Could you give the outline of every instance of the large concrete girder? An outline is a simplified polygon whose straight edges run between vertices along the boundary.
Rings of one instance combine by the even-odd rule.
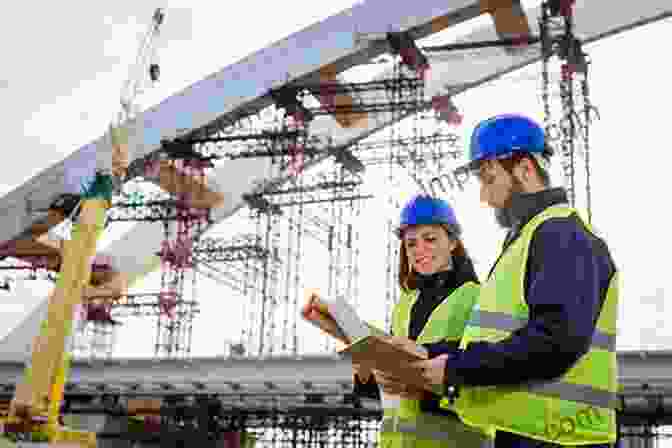
[[[266,409],[272,407],[286,411],[304,407],[338,409],[353,408],[347,397],[352,391],[351,366],[349,362],[327,356],[309,356],[301,358],[248,359],[235,360],[211,358],[195,359],[189,362],[145,359],[130,359],[90,364],[79,362],[73,363],[66,399],[73,398],[71,405],[79,413],[104,413],[107,405],[99,399],[105,396],[129,399],[136,397],[149,397],[160,400],[170,396],[218,396],[225,408]],[[652,352],[623,352],[618,354],[622,404],[620,423],[628,425],[655,424],[672,424],[672,351]],[[14,362],[1,362],[0,367],[0,400],[10,398],[13,385],[22,378],[23,364]],[[378,402],[365,400],[363,409],[374,410],[379,408]]]
[[[322,355],[297,358],[239,359],[207,358],[196,358],[190,361],[142,359],[124,359],[91,363],[73,361],[69,382],[83,387],[87,385],[104,386],[113,390],[127,390],[130,394],[132,386],[140,386],[133,394],[145,391],[158,395],[189,391],[194,394],[201,390],[233,394],[277,393],[276,389],[297,391],[318,390],[334,393],[347,390],[351,383],[352,368],[350,363],[335,356]],[[638,397],[658,395],[672,396],[672,351],[622,352],[618,354],[619,372],[619,382],[622,386],[622,394],[627,397]],[[14,384],[22,378],[24,364],[16,362],[1,362],[0,367],[0,385]]]

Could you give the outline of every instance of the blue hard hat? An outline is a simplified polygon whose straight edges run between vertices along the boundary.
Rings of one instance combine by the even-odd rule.
[[[469,151],[469,163],[459,170],[470,170],[477,169],[480,161],[491,159],[500,159],[509,157],[514,153],[542,154],[547,150],[544,130],[535,121],[522,115],[510,114],[496,116],[481,122],[476,126],[471,136]]]
[[[403,232],[408,226],[419,225],[442,224],[446,226],[453,235],[459,236],[461,230],[453,209],[447,201],[426,195],[418,195],[411,199],[404,207],[401,212],[399,226],[397,229],[397,236],[401,237]]]

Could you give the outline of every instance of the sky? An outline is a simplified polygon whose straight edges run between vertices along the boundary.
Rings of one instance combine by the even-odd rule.
[[[124,1],[80,5],[77,11],[63,13],[62,7],[50,3],[41,6],[41,14],[34,14],[28,3],[13,3],[11,13],[0,18],[2,35],[27,36],[24,21],[15,18],[29,16],[32,29],[39,30],[40,39],[24,39],[19,46],[0,38],[0,50],[10,62],[0,74],[0,96],[4,104],[5,146],[14,150],[11,169],[2,177],[6,192],[100,135],[116,113],[120,88],[137,50],[137,45],[156,5],[168,8],[158,51],[163,75],[159,85],[142,98],[146,108],[200,79],[281,38],[352,5],[354,1],[293,2],[292,14],[287,16],[287,2],[264,2],[264,26],[258,26],[260,2],[251,1],[237,4],[235,11],[204,1],[175,1],[152,4]],[[621,304],[617,345],[620,350],[672,348],[671,308],[664,300],[671,290],[664,280],[670,249],[665,212],[666,171],[672,159],[658,136],[666,127],[670,68],[664,44],[672,23],[669,19],[598,42],[586,47],[593,61],[591,74],[592,100],[600,110],[601,118],[592,128],[593,223],[608,242],[621,273]],[[518,112],[542,119],[537,64],[500,80],[460,95],[454,100],[464,115],[464,123],[455,131],[466,141],[473,125],[481,119],[502,112]],[[195,323],[192,355],[211,356],[224,354],[226,343],[240,338],[245,299],[204,277],[198,278],[198,296],[202,310]],[[393,214],[378,197],[364,210],[362,234],[362,280],[359,310],[365,319],[381,324],[384,260],[383,218]],[[495,225],[490,211],[479,203],[477,188],[473,184],[452,200],[465,229],[465,243],[474,258],[479,274],[484,277],[495,258],[502,233]],[[20,282],[12,293],[1,293],[6,332],[49,291],[47,286],[38,282]],[[149,356],[153,353],[154,321],[129,321],[118,336],[117,356]],[[326,289],[326,252],[316,246],[303,263],[303,285]],[[302,351],[315,352],[324,351],[324,340],[304,322],[298,322]],[[213,235],[228,236],[249,228],[233,219],[213,228]],[[159,284],[159,274],[151,274],[137,288],[156,291]],[[380,192],[381,184],[371,175],[366,188]],[[410,197],[412,186],[406,183],[397,190]],[[562,180],[555,172],[555,184]]]

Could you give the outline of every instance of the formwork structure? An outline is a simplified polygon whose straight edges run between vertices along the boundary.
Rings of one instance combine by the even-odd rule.
[[[542,3],[542,15],[540,21],[540,35],[542,50],[542,100],[544,108],[546,131],[547,138],[559,153],[568,197],[572,206],[578,206],[577,198],[583,199],[588,220],[592,220],[591,198],[590,129],[592,122],[599,119],[599,112],[590,100],[589,73],[590,59],[584,51],[582,43],[575,34],[574,1],[564,1],[547,1]],[[551,93],[552,84],[549,75],[554,66],[559,66],[560,79],[557,84],[559,101],[553,101],[554,97]],[[577,173],[578,160],[583,159],[583,173]],[[578,180],[584,188],[579,196]]]

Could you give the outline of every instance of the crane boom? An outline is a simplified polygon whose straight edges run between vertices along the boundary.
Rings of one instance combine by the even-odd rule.
[[[139,108],[136,102],[137,97],[144,92],[148,82],[152,84],[159,80],[160,70],[156,58],[156,39],[159,35],[160,29],[165,17],[163,8],[157,8],[153,14],[151,23],[140,44],[135,64],[131,66],[127,80],[123,84],[120,96],[121,107],[115,119],[110,125],[109,132],[113,156],[119,163],[113,163],[111,169],[113,176],[123,182],[127,174],[127,167],[133,155],[129,139],[131,130],[135,123],[135,119]]]
[[[137,112],[136,98],[143,93],[147,85],[147,81],[154,82],[158,81],[159,75],[159,66],[156,60],[156,39],[160,33],[160,28],[163,22],[165,15],[162,8],[157,8],[152,17],[152,21],[142,39],[135,63],[129,70],[129,75],[122,88],[120,99],[121,109],[117,124],[121,125],[129,119],[134,118]]]

